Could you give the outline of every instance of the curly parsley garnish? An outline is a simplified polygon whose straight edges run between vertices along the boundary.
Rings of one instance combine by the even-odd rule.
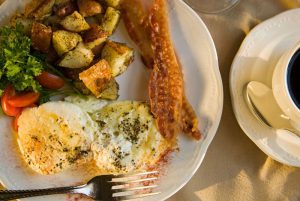
[[[17,24],[16,27],[11,27],[5,26],[0,29],[0,94],[1,96],[5,87],[8,83],[12,84],[14,88],[18,91],[31,90],[31,91],[40,92],[42,88],[41,86],[35,78],[37,76],[41,73],[44,67],[43,62],[40,58],[35,55],[31,54],[30,50],[31,44],[31,39],[25,35],[23,30],[24,28],[21,24]]]

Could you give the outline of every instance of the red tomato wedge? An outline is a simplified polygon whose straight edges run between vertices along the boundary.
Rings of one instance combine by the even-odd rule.
[[[23,94],[13,96],[8,99],[8,104],[15,107],[27,107],[37,102],[41,94],[33,92],[28,92],[26,93],[21,93]]]
[[[4,91],[4,92],[1,98],[1,103],[2,109],[5,114],[9,116],[16,116],[20,113],[22,108],[16,107],[9,104],[8,101],[11,97],[15,95],[15,91],[12,85],[8,85]]]
[[[41,85],[46,88],[51,89],[59,89],[63,87],[64,85],[64,80],[60,77],[58,76],[45,71],[43,71],[40,75],[36,77],[36,78]]]

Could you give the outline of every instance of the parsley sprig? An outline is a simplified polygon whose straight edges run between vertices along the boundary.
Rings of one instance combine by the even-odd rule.
[[[12,84],[16,91],[20,91],[29,90],[39,92],[43,89],[35,78],[37,76],[41,73],[44,67],[41,59],[34,55],[30,51],[31,43],[31,39],[24,34],[24,27],[20,24],[16,24],[16,27],[12,27],[6,26],[0,28],[0,97],[3,92],[5,87],[8,83]]]

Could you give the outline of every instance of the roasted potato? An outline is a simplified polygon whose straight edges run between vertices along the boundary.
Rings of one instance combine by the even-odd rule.
[[[120,4],[121,0],[105,0],[107,5],[114,8],[119,8],[120,6]]]
[[[106,89],[102,91],[101,95],[100,93],[100,98],[106,99],[109,100],[117,100],[119,96],[118,92],[119,90],[119,86],[115,79],[112,79],[108,84]]]
[[[32,26],[31,32],[31,36],[32,44],[33,48],[40,51],[44,53],[48,53],[51,43],[52,34],[52,30],[51,27],[48,27],[40,23],[34,22]]]
[[[133,60],[133,49],[132,49],[128,47],[124,44],[111,41],[107,41],[102,51],[101,58],[106,60],[109,64],[112,70],[112,74],[114,78],[115,77],[121,74],[127,69],[129,65]]]
[[[90,27],[90,29],[86,31],[83,35],[83,41],[86,43],[92,42],[96,40],[97,39],[102,38],[106,38],[108,37],[108,33],[102,29],[102,27],[96,24],[92,24]]]
[[[117,10],[112,7],[108,7],[103,18],[101,25],[104,31],[108,32],[111,35],[115,30],[120,20],[120,11]]]
[[[84,44],[80,43],[79,43],[75,49],[66,53],[62,60],[59,62],[59,66],[69,68],[81,68],[89,66],[93,60],[94,56],[93,52],[85,47]]]
[[[112,75],[110,67],[106,60],[101,60],[92,66],[88,69],[80,73],[79,76],[80,80],[82,80],[86,87],[98,98],[100,97],[102,91],[103,92],[107,87],[109,82],[112,78]]]
[[[74,87],[78,90],[84,95],[91,95],[92,93],[85,85],[81,80],[77,81],[74,81],[73,83]]]
[[[99,97],[100,98],[108,100],[117,100],[119,96],[118,92],[119,90],[119,86],[115,79],[112,79],[108,82],[107,87],[107,88],[102,91]],[[85,85],[82,81],[74,81],[73,84],[77,90],[79,90],[82,94],[87,95],[91,95],[92,93]]]
[[[60,5],[55,11],[55,13],[58,17],[62,18],[67,16],[71,14],[75,11],[76,11],[77,8],[75,3],[70,1],[70,2]]]
[[[102,47],[104,43],[107,39],[108,37],[108,33],[104,31],[101,27],[95,24],[93,24],[92,26],[91,24],[91,29],[90,29],[84,33],[83,38],[84,41],[87,48],[92,50],[93,51],[95,55],[101,54]]]
[[[87,30],[91,27],[89,25],[86,21],[77,11],[76,11],[69,15],[62,20],[60,24],[67,30],[74,32],[79,32]]]
[[[102,13],[104,11],[102,6],[101,5],[101,4],[94,0],[77,0],[77,4],[79,9],[80,14],[84,17],[93,16],[97,14]]]
[[[85,44],[88,49],[92,50],[93,54],[97,57],[100,57],[104,44],[106,40],[106,38],[98,38],[100,39],[96,39],[96,40]]]
[[[58,30],[53,33],[52,43],[58,55],[61,56],[67,52],[71,50],[76,47],[78,43],[82,41],[82,39],[80,35],[79,34],[63,30]]]
[[[55,0],[43,0],[36,9],[32,11],[29,15],[31,17],[35,18],[35,20],[41,20],[48,16],[50,16],[52,12],[52,9],[55,3]]]

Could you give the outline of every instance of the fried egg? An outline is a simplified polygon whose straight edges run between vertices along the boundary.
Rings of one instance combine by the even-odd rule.
[[[18,121],[19,130],[18,135],[18,143],[22,154],[27,164],[36,172],[47,175],[57,173],[79,164],[92,160],[91,145],[98,130],[97,125],[92,120],[88,114],[79,107],[71,103],[65,102],[49,102],[38,107],[24,110]]]
[[[92,115],[92,117],[98,124],[100,131],[98,136],[92,144],[92,150],[97,166],[103,174],[120,174],[147,169],[147,167],[155,165],[160,158],[171,148],[171,144],[162,137],[158,130],[154,119],[151,114],[149,106],[145,103],[139,102],[124,101],[111,103]]]

